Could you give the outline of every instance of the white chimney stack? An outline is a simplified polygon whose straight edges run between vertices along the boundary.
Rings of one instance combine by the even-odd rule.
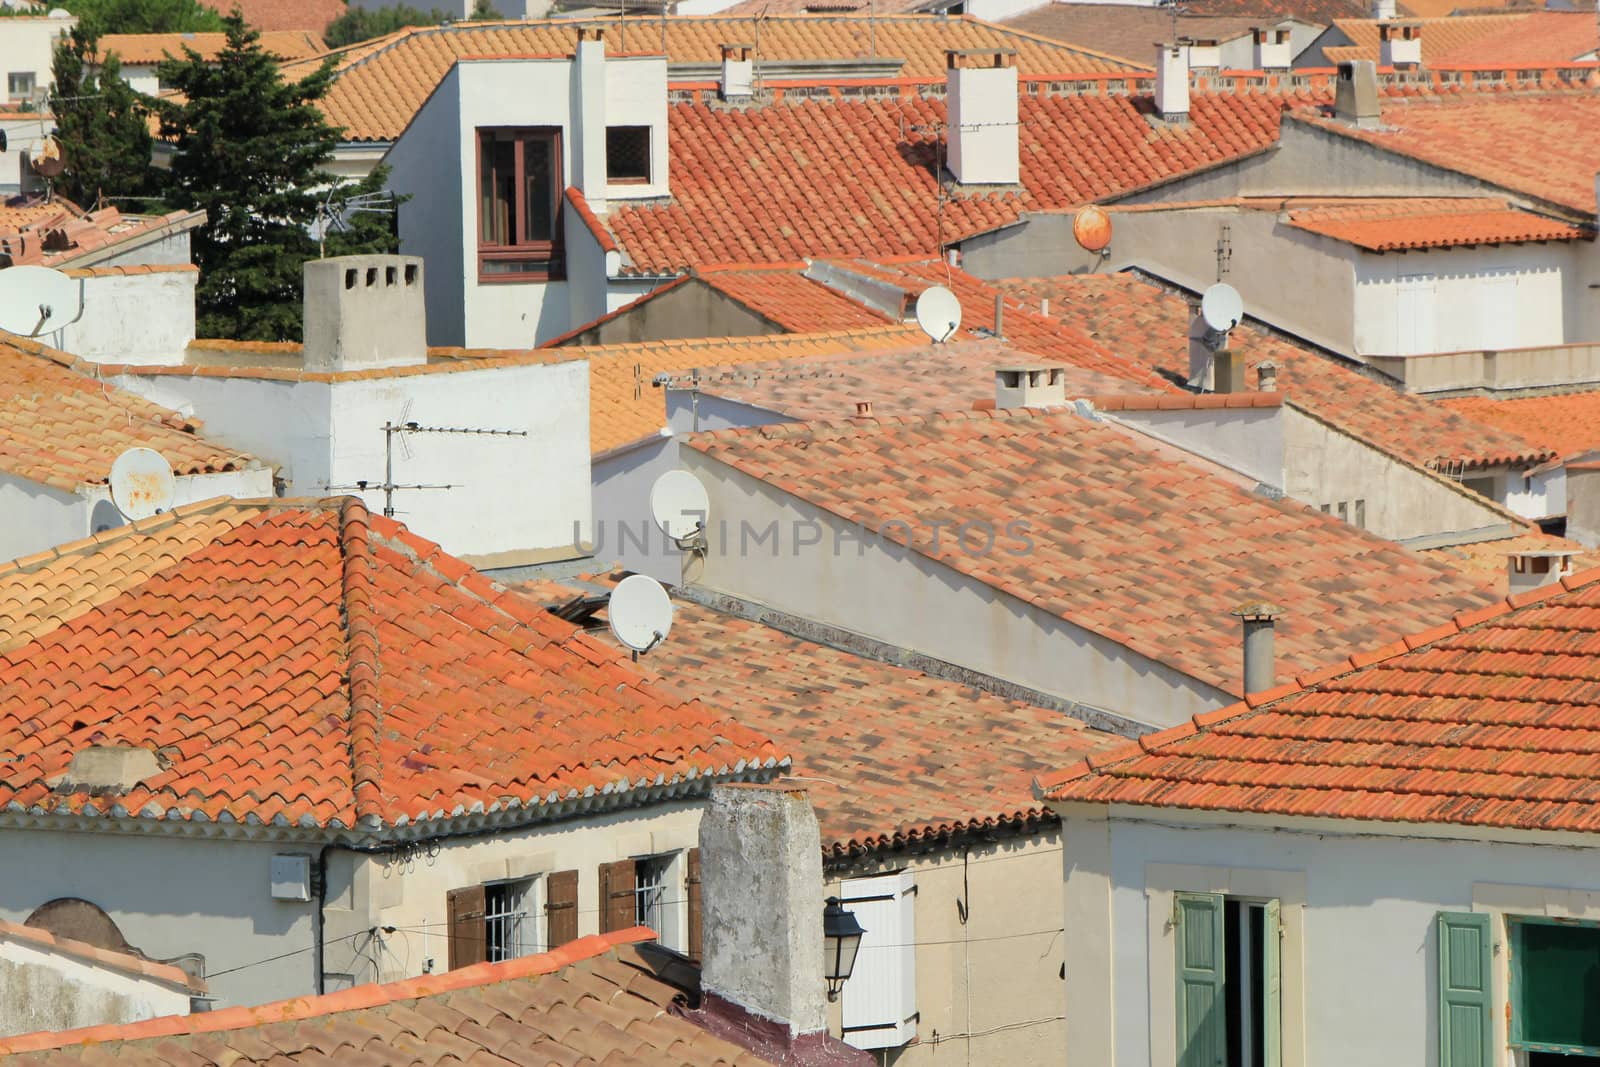
[[[723,100],[746,100],[754,95],[754,46],[747,44],[723,44],[721,48],[722,59],[720,93]]]
[[[1422,62],[1422,27],[1420,23],[1398,22],[1386,22],[1379,25],[1380,41],[1380,65],[1389,67],[1420,66]]]
[[[573,132],[572,182],[595,212],[603,214],[606,210],[607,172],[606,147],[607,132],[606,115],[606,52],[603,27],[580,25],[572,74]]]
[[[1520,552],[1508,555],[1508,592],[1514,594],[1526,592],[1557,582],[1574,572],[1574,553],[1553,551]]]
[[[947,167],[960,184],[1014,185],[1020,182],[1018,83],[1015,51],[1009,49],[947,50]]]
[[[1222,52],[1220,42],[1215,39],[1194,39],[1186,42],[1189,49],[1189,66],[1191,71],[1206,69],[1211,70],[1219,69],[1222,64]]]
[[[1370,10],[1371,18],[1378,20],[1391,20],[1397,17],[1397,0],[1373,0]]]
[[[1254,43],[1254,67],[1262,71],[1288,69],[1292,64],[1293,57],[1290,31],[1286,28],[1258,27],[1252,31]]]
[[[994,369],[995,392],[995,405],[997,409],[1054,407],[1066,405],[1065,370],[1061,364],[1040,363],[998,367]]]
[[[1190,68],[1189,45],[1181,43],[1157,45],[1155,98],[1156,110],[1163,120],[1170,122],[1186,122],[1189,110]]]
[[[306,261],[303,266],[304,312],[304,369],[323,373],[426,364],[427,352],[422,258],[413,256],[385,255],[356,255]]]

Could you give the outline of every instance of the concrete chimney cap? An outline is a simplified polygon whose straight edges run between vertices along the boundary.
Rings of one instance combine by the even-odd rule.
[[[1241,604],[1232,610],[1231,614],[1247,621],[1271,621],[1284,614],[1284,610],[1280,607],[1265,601],[1248,601]]]

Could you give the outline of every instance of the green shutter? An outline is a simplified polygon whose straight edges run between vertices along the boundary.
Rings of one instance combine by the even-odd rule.
[[[1178,893],[1174,899],[1177,964],[1177,1015],[1178,1067],[1217,1067],[1226,1063],[1225,1006],[1223,988],[1225,965],[1225,920],[1222,895]]]
[[[1486,914],[1441,912],[1438,916],[1438,970],[1440,1043],[1440,1067],[1491,1067],[1491,949],[1490,916]]]
[[[1279,901],[1274,899],[1265,903],[1261,953],[1264,995],[1263,1016],[1263,1049],[1264,1067],[1281,1067],[1282,1058],[1281,961],[1281,910]]]

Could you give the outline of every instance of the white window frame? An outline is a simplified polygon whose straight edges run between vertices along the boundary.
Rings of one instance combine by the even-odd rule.
[[[842,1040],[854,1047],[867,1050],[899,1047],[917,1038],[916,962],[915,879],[913,871],[904,871],[840,882],[840,904],[852,911],[865,930],[851,976],[844,984],[841,994]]]
[[[547,919],[544,906],[544,877],[536,876],[528,878],[499,880],[485,883],[485,955],[490,963],[545,952],[548,945]],[[505,933],[492,933],[492,926],[497,923],[514,930],[518,939],[507,951],[503,946],[497,950],[493,946],[505,944]]]
[[[688,930],[686,868],[684,851],[633,857],[635,874],[635,914],[639,925],[647,926],[656,932],[660,945],[679,953],[687,953]],[[653,887],[658,900],[656,907],[661,920],[659,925],[647,920],[651,917],[640,900],[646,891],[647,871],[657,871],[658,883]]]
[[[23,71],[8,72],[8,97],[13,100],[27,100],[32,98],[37,88],[37,76],[35,72]],[[14,87],[16,79],[28,78],[27,89],[19,91]]]

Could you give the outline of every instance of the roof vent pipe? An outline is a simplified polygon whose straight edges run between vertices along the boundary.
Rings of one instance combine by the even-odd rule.
[[[1178,123],[1187,121],[1189,110],[1189,90],[1190,74],[1189,45],[1182,43],[1157,44],[1155,102],[1156,110],[1164,121]]]
[[[1283,613],[1281,608],[1265,602],[1255,601],[1242,604],[1230,613],[1241,620],[1243,625],[1243,655],[1244,691],[1246,695],[1263,692],[1274,687],[1275,681],[1275,657],[1274,646],[1275,620]]]
[[[1004,339],[1004,297],[1002,292],[996,292],[994,299],[994,322],[993,331],[996,338]]]
[[[1365,128],[1378,127],[1380,116],[1375,63],[1369,60],[1343,61],[1338,64],[1335,104],[1335,118]]]

